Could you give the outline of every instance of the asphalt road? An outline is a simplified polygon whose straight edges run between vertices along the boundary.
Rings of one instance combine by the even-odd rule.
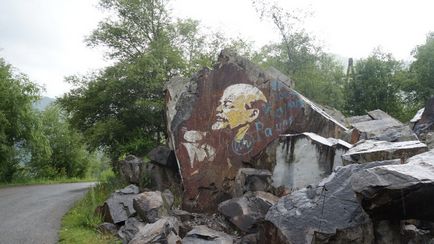
[[[74,202],[82,197],[89,187],[95,183],[71,183],[69,184],[41,185],[0,188],[0,244],[25,244],[29,243],[42,244],[48,244],[57,243],[61,220],[62,216],[72,207]]]

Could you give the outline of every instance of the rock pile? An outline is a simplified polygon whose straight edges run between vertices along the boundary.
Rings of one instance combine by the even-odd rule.
[[[318,106],[291,88],[294,82],[274,69],[264,71],[247,60],[223,50],[213,70],[204,69],[189,79],[175,78],[168,82],[166,92],[168,145],[158,147],[148,155],[149,163],[131,155],[121,162],[120,170],[125,180],[132,185],[113,193],[104,205],[103,212],[106,222],[99,227],[100,231],[116,234],[125,243],[349,243],[434,243],[434,151],[418,139],[431,133],[434,122],[432,107],[428,106],[413,119],[411,126],[403,124],[380,110],[369,111],[366,115],[345,118],[338,111]],[[337,119],[324,112],[330,110]]]

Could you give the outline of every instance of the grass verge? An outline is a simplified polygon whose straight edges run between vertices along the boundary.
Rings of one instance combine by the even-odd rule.
[[[5,187],[15,186],[26,185],[31,185],[52,184],[70,183],[89,182],[95,182],[98,180],[95,178],[65,178],[61,177],[63,178],[50,178],[52,179],[46,178],[39,178],[33,179],[35,178],[22,179],[18,179],[13,181],[9,183],[0,183],[0,188]]]
[[[98,225],[102,223],[102,217],[95,213],[95,208],[104,202],[114,190],[122,188],[125,185],[114,177],[112,177],[105,181],[103,180],[94,187],[90,189],[86,195],[74,205],[62,219],[59,243],[64,244],[71,244],[90,243],[94,244],[117,243],[122,243],[115,237],[111,235],[107,235],[100,233],[96,229]]]

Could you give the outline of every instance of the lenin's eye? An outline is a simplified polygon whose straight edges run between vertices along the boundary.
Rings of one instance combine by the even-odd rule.
[[[224,107],[227,108],[234,108],[234,107],[231,101],[224,101],[223,104]]]

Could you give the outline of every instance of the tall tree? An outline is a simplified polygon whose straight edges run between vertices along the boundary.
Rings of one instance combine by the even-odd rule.
[[[401,63],[393,58],[391,54],[385,53],[377,49],[367,58],[358,61],[355,65],[355,72],[354,76],[347,85],[346,90],[346,97],[345,106],[347,114],[356,115],[364,114],[368,111],[376,109],[380,109],[398,118],[402,118],[402,102],[400,94],[400,85],[399,74],[403,72],[403,67]]]
[[[39,140],[42,136],[35,128],[37,125],[32,108],[32,103],[38,98],[39,92],[39,88],[24,75],[15,73],[10,65],[0,58],[0,149],[0,181],[11,181],[19,168],[19,157],[17,149],[32,146],[35,153],[39,152],[38,156],[44,158],[48,152],[45,150],[40,150],[43,142]],[[41,144],[37,144],[38,140]]]

